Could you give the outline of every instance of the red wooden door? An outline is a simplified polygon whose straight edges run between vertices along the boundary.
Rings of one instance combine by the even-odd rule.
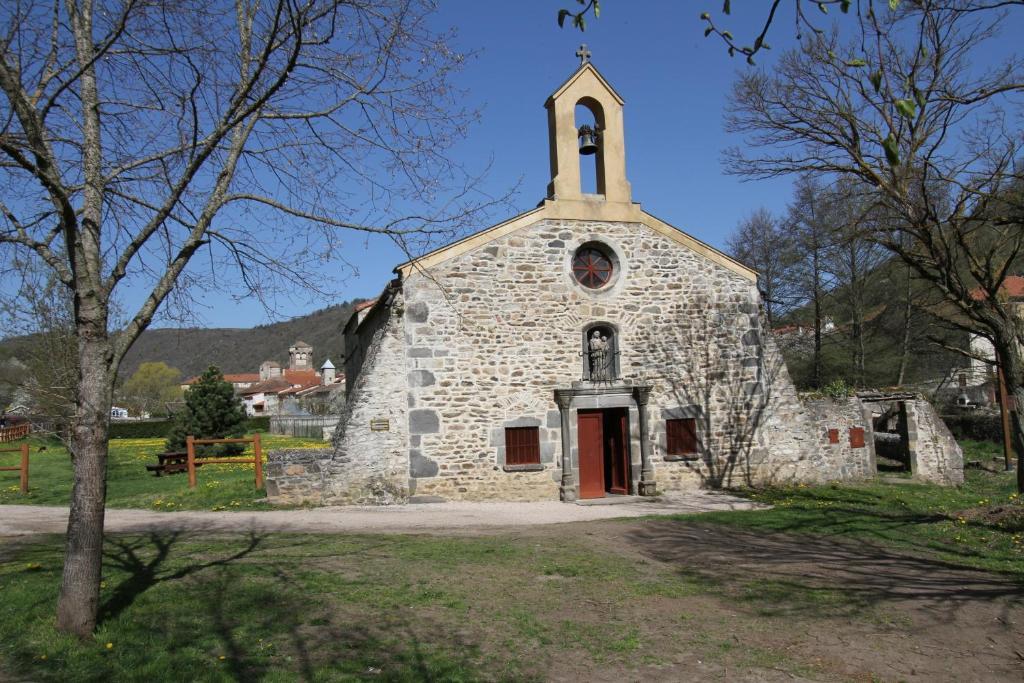
[[[605,412],[604,428],[606,443],[606,460],[608,467],[608,492],[621,495],[627,495],[629,491],[628,478],[628,451],[626,443],[628,430],[627,425],[627,413],[625,409],[610,410]]]
[[[578,416],[579,497],[583,499],[604,497],[605,493],[604,472],[604,454],[603,415],[601,410],[586,411],[580,410]]]

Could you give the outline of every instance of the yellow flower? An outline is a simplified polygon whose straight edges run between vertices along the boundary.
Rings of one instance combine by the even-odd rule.
[[[111,642],[107,642],[105,646],[105,647],[107,650],[111,650],[113,647],[113,643]]]
[[[227,658],[223,655],[221,655],[217,658],[222,661],[226,659]]]

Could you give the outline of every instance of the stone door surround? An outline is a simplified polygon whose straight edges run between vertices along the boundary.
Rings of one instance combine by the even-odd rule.
[[[573,502],[579,498],[579,466],[577,414],[580,409],[626,408],[629,416],[630,452],[630,489],[642,496],[655,496],[656,488],[651,455],[647,406],[652,385],[635,385],[629,381],[601,382],[573,382],[571,388],[559,388],[554,391],[555,400],[559,408],[561,437],[561,474],[560,497],[563,502]]]

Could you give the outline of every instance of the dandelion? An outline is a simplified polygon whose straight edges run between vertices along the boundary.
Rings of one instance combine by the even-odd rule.
[[[223,655],[220,655],[218,658],[218,660],[223,661],[227,658]]]
[[[112,642],[108,642],[105,644],[105,648],[108,650],[114,649],[113,648],[113,644]]]

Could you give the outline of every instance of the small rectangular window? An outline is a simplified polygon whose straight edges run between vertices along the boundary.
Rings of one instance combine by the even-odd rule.
[[[539,427],[510,427],[505,429],[505,462],[506,466],[540,464]]]
[[[683,419],[672,419],[666,420],[667,443],[667,455],[691,456],[698,454],[697,428],[697,422],[695,418],[685,418]]]

